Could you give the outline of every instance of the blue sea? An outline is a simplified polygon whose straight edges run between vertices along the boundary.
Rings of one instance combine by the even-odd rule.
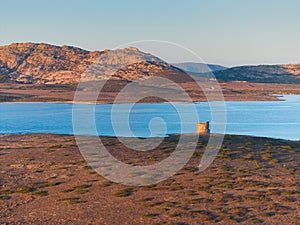
[[[212,133],[220,133],[246,135],[277,138],[293,140],[300,140],[300,95],[284,95],[280,101],[249,101],[245,102],[231,101],[220,103],[221,107],[213,108],[208,102],[202,102],[191,104],[174,103],[174,104],[163,103],[147,104],[121,104],[117,105],[107,104],[97,105],[79,104],[75,105],[71,104],[55,103],[0,103],[0,134],[25,134],[40,133],[63,134],[96,135],[107,136],[144,137],[163,136],[171,134],[186,133],[195,133],[196,122],[206,121],[210,121],[210,128]]]

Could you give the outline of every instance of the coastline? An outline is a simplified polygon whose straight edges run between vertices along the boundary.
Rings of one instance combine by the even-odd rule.
[[[49,87],[45,87],[41,85],[34,85],[14,84],[0,83],[0,102],[58,102],[69,103],[74,101],[75,87],[61,87],[57,86]],[[219,83],[222,90],[225,101],[275,101],[279,99],[273,95],[280,94],[278,95],[291,94],[300,94],[300,85],[296,84],[283,84],[261,83],[250,83],[246,82],[237,84],[233,82],[229,82],[225,83]],[[189,93],[193,102],[200,102],[207,101],[204,93],[195,91],[197,88],[193,83],[184,83],[183,86],[184,90]],[[118,92],[101,92],[101,94],[97,100],[97,104],[109,104],[113,103]],[[161,100],[155,99],[146,99],[140,102],[148,102],[156,103],[161,102]],[[174,92],[174,97],[180,102],[183,94]],[[208,90],[211,96],[215,95],[213,90]],[[127,102],[131,102],[129,96]]]
[[[27,100],[29,101],[0,101],[0,104],[19,104],[26,103],[35,104],[42,103],[61,104],[74,104],[93,105],[93,104],[97,105],[112,104],[116,104],[112,103],[94,102],[86,102],[62,101],[50,101],[52,100],[46,101],[48,100],[42,101],[30,101],[30,99]],[[237,100],[229,100],[231,101],[249,101],[247,102],[254,101],[285,101],[287,100],[283,98],[286,96],[300,95],[300,94],[271,94],[265,98],[260,100],[259,99],[253,100],[249,100],[252,98],[247,98],[247,100],[235,99]],[[206,101],[194,101],[190,102],[179,101],[175,102],[171,102],[171,103],[176,104],[199,104],[203,102],[208,102]],[[170,102],[138,102],[132,104],[146,104],[144,103],[151,104],[158,104],[156,103],[162,104],[166,104]],[[131,102],[126,103],[126,102],[123,103],[115,103],[117,104],[131,104]],[[268,97],[272,98],[272,100],[268,100]],[[224,102],[227,102],[228,100],[224,100]]]
[[[162,222],[166,222],[194,224],[199,222],[199,218],[206,224],[218,224],[222,225],[237,223],[241,224],[264,223],[278,224],[283,221],[292,224],[300,220],[299,209],[300,192],[297,188],[300,168],[300,142],[280,139],[242,135],[232,135],[226,134],[223,144],[216,158],[209,168],[199,174],[197,169],[209,136],[200,136],[198,146],[193,156],[186,166],[171,178],[154,185],[143,187],[133,187],[121,185],[107,180],[93,170],[85,161],[79,151],[73,135],[55,134],[0,134],[0,223],[27,223],[40,224],[44,223],[59,224],[75,223],[86,224],[102,224],[108,221],[115,224],[158,224]],[[128,164],[139,165],[147,165],[157,163],[170,155],[174,146],[177,142],[177,134],[166,137],[163,145],[158,147],[155,151],[145,152],[130,151],[119,143],[115,137],[99,136],[104,143],[108,144],[110,153],[116,158]],[[282,101],[279,96],[273,96],[275,92],[251,95],[240,93],[236,95],[230,95],[225,91],[225,101]],[[1,102],[0,104],[15,104],[22,103],[37,104],[41,103],[60,104],[73,104],[72,100],[61,100],[51,101],[53,96],[37,93],[35,97],[26,98],[16,102]],[[109,104],[113,94],[103,101],[96,104]],[[203,99],[193,104],[201,104]],[[69,92],[67,96],[71,97],[73,93]],[[64,96],[64,92],[59,92]]]

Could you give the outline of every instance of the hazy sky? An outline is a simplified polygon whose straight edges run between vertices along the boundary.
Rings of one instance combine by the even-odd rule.
[[[195,51],[205,62],[227,65],[293,63],[300,62],[300,0],[294,0],[173,0],[111,0],[107,1],[95,0],[50,0],[0,0],[0,45],[5,45],[15,42],[42,42],[60,45],[71,45],[90,50],[100,50],[108,48],[114,48],[119,45],[129,42],[147,39],[163,40],[177,43]],[[172,51],[166,53],[171,61],[190,61],[189,57],[179,60]]]

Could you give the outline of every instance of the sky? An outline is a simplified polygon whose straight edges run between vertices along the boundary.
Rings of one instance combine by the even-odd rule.
[[[262,64],[300,63],[300,0],[176,0],[112,0],[108,1],[100,0],[25,0],[0,0],[0,45],[6,45],[16,42],[40,42],[58,45],[70,45],[89,50],[95,50],[112,49],[129,42],[133,42],[145,40],[160,40],[164,43],[171,42],[189,49],[201,57],[204,62],[233,66],[239,65]],[[156,48],[157,52],[163,51],[162,56],[170,61],[195,61],[193,57],[183,54],[179,51],[161,47],[161,42]]]

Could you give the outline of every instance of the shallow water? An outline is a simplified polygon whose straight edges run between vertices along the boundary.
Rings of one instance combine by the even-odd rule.
[[[196,104],[135,104],[127,115],[128,107],[133,105],[124,104],[122,105],[113,105],[107,104],[95,106],[95,121],[97,131],[96,135],[119,136],[134,136],[138,137],[163,136],[167,134],[180,133],[195,133],[195,123],[198,121],[211,121],[212,119],[209,104],[205,102]],[[294,140],[300,140],[300,95],[287,95],[283,97],[286,101],[243,102],[226,101],[226,134],[237,134],[279,138]],[[72,120],[72,104],[48,103],[0,103],[0,134],[41,133],[68,134],[74,134]],[[94,109],[92,105],[76,105],[77,115],[77,126],[76,133],[84,135],[93,135],[91,124],[94,115],[89,115],[90,109]],[[211,125],[211,131],[217,133],[223,132],[220,128],[220,121],[214,122]],[[193,109],[196,109],[197,115],[192,113]],[[225,114],[221,110],[218,115]],[[111,114],[113,108],[113,116]]]

